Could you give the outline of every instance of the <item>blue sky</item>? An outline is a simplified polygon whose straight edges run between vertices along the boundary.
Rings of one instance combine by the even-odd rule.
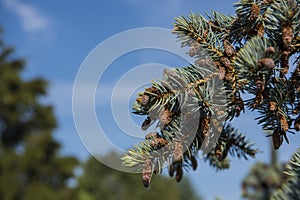
[[[172,24],[175,17],[188,14],[192,11],[202,13],[214,10],[227,14],[234,14],[233,0],[159,0],[144,1],[138,0],[100,0],[54,1],[46,0],[42,1],[30,0],[0,0],[0,23],[4,30],[4,41],[16,48],[16,55],[27,59],[27,67],[23,74],[24,78],[41,76],[49,81],[49,94],[45,100],[53,104],[59,125],[55,132],[55,137],[63,144],[62,154],[74,155],[81,159],[85,159],[89,154],[80,140],[75,128],[72,113],[72,90],[77,71],[90,51],[100,43],[113,35],[133,28],[148,27],[160,27],[172,29]],[[246,161],[232,158],[232,166],[229,170],[217,173],[206,164],[201,161],[197,171],[187,173],[199,193],[206,199],[212,199],[217,196],[230,200],[240,198],[240,182],[251,165],[260,160],[268,161],[268,140],[254,120],[255,114],[248,111],[247,114],[234,121],[235,126],[248,135],[263,152],[258,154],[257,158]],[[104,129],[118,134],[120,132],[115,123],[109,106],[111,91],[122,74],[138,65],[152,62],[161,63],[168,66],[181,66],[181,61],[164,52],[147,50],[140,52],[134,52],[123,56],[113,63],[102,80],[105,87],[96,93],[96,107],[97,117],[105,124]],[[297,137],[290,134],[290,145],[284,144],[280,151],[280,160],[287,161],[299,145],[299,133]],[[111,137],[113,141],[117,143],[116,137]]]

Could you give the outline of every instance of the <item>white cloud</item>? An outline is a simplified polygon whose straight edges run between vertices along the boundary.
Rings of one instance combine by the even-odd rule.
[[[22,2],[18,0],[4,0],[4,5],[9,9],[15,13],[20,19],[22,24],[22,28],[27,32],[32,33],[47,31],[49,30],[50,26],[50,20],[45,16],[35,7],[26,3]]]

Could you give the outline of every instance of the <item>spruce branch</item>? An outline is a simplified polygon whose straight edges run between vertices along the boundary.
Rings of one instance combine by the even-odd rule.
[[[223,170],[230,168],[230,160],[227,158],[220,160],[217,158],[215,151],[213,151],[209,152],[204,158],[204,161],[208,162],[210,166],[214,168],[216,171]]]
[[[287,181],[283,184],[281,188],[275,191],[271,199],[278,200],[282,200],[289,199],[294,200],[299,199],[300,195],[300,187],[299,189],[300,181],[300,149],[299,147],[297,151],[293,156],[293,157],[287,165],[287,169],[285,172],[288,176],[288,177]]]
[[[192,14],[187,17],[189,18],[179,17],[175,19],[174,27],[175,25],[174,33],[176,33],[178,38],[181,42],[183,46],[190,46],[195,41],[200,44],[201,47],[206,49],[207,53],[211,56],[212,59],[217,58],[223,55],[221,48],[220,50],[221,44],[221,38],[224,38],[226,35],[226,33],[222,32],[219,33],[214,30],[222,30],[222,27],[217,27],[217,25],[210,22],[203,16],[199,14]]]
[[[242,158],[254,157],[257,151],[246,137],[230,126],[227,121],[239,116],[245,105],[251,110],[257,110],[259,115],[256,119],[263,129],[271,130],[274,149],[279,149],[284,139],[288,142],[287,132],[300,131],[300,111],[299,32],[299,0],[240,0],[236,5],[236,16],[224,15],[215,11],[206,16],[192,13],[187,17],[182,16],[175,19],[173,34],[175,33],[182,46],[190,48],[188,54],[195,59],[195,63],[183,68],[165,69],[161,80],[152,82],[152,86],[140,93],[133,106],[133,113],[146,116],[141,128],[145,131],[152,125],[156,124],[155,130],[147,134],[144,141],[130,149],[123,159],[124,165],[138,168],[143,174],[143,181],[145,186],[149,186],[153,174],[160,173],[164,167],[168,166],[170,176],[174,176],[177,181],[181,180],[184,169],[197,169],[197,156],[201,150],[207,162],[217,169],[229,168],[228,154]],[[288,74],[291,56],[297,56],[293,65],[297,65],[289,77]],[[244,100],[240,94],[245,93],[251,95],[249,99]]]
[[[236,18],[233,22],[231,28],[230,37],[235,44],[243,45],[245,42],[255,36],[262,37],[264,36],[265,30],[265,16],[267,8],[270,7],[271,1],[263,1],[245,0],[241,0],[233,5],[238,8],[236,8],[236,13],[237,17]]]
[[[209,14],[207,15],[210,20],[210,23],[212,26],[213,31],[217,31],[221,33],[224,32],[224,34],[227,34],[230,32],[229,29],[230,25],[231,27],[232,22],[235,18],[235,16],[231,15],[225,15],[221,13],[214,11],[213,10],[209,16]],[[226,35],[222,35],[224,36]]]
[[[230,162],[228,158],[228,152],[232,157],[236,156],[239,158],[243,157],[244,159],[248,160],[248,156],[252,157],[256,157],[255,156],[258,151],[257,149],[253,148],[254,144],[249,141],[245,136],[237,130],[232,127],[230,123],[224,125],[223,129],[214,149],[207,154],[206,155],[204,160],[209,162],[210,165],[217,170],[219,170],[226,169],[230,167]]]
[[[226,157],[228,153],[232,156],[236,156],[239,158],[244,157],[247,161],[249,155],[251,157],[255,157],[255,156],[258,151],[258,150],[253,148],[254,144],[249,141],[246,137],[246,136],[239,132],[240,131],[235,129],[229,124],[225,124],[222,132],[217,143],[217,149],[223,154],[220,154],[220,159]]]
[[[238,72],[238,79],[242,82],[252,80],[256,78],[260,75],[266,74],[268,75],[272,73],[276,65],[276,61],[277,63],[280,55],[276,52],[278,52],[277,48],[273,42],[269,40],[254,36],[250,39],[243,47],[238,53],[234,61],[234,65]],[[252,85],[254,84],[249,84]]]
[[[141,93],[133,107],[135,113],[143,115],[148,115],[146,119],[142,125],[142,129],[147,130],[150,124],[158,120],[159,133],[152,133],[145,136],[146,140],[129,151],[127,155],[123,157],[124,164],[131,167],[136,166],[142,167],[144,162],[148,159],[159,163],[161,169],[166,161],[170,163],[179,162],[178,158],[172,158],[173,153],[180,143],[187,152],[181,152],[181,156],[187,160],[187,155],[191,159],[196,149],[200,149],[205,137],[208,141],[211,130],[208,130],[208,124],[213,110],[220,109],[222,106],[225,111],[226,103],[226,98],[222,99],[226,95],[221,86],[214,87],[217,83],[214,77],[218,75],[207,69],[204,70],[194,66],[184,68],[164,71],[165,78],[159,82],[154,82],[152,87],[145,89],[145,92]],[[226,117],[226,112],[221,112],[216,115],[221,119]],[[210,76],[204,77],[210,71]],[[205,120],[202,122],[198,118]],[[154,154],[148,155],[154,152]],[[160,150],[160,152],[155,151]]]
[[[299,32],[300,28],[299,21],[300,9],[298,0],[288,0],[284,1],[280,0],[276,0],[269,6],[266,12],[265,22],[266,26],[266,33],[268,37],[278,42],[279,44],[282,40],[282,37],[288,37],[290,38],[286,38],[291,42],[296,39],[296,36],[299,36]],[[288,29],[293,31],[291,35],[287,35],[285,36],[283,32],[284,29]]]

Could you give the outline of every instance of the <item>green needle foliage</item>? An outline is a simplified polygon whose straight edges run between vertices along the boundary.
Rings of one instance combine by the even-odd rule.
[[[298,0],[241,0],[235,4],[237,14],[233,16],[214,12],[206,16],[192,13],[187,17],[181,16],[175,19],[173,34],[176,34],[183,47],[190,47],[189,55],[195,58],[195,62],[183,68],[165,69],[162,80],[153,82],[151,87],[140,93],[133,106],[134,114],[147,116],[141,127],[146,131],[151,125],[156,123],[158,131],[148,133],[144,141],[130,149],[123,159],[124,166],[135,167],[142,172],[144,186],[149,187],[152,175],[159,173],[167,165],[170,176],[174,175],[177,181],[181,180],[184,169],[196,169],[199,152],[203,153],[205,159],[209,164],[218,169],[224,169],[229,167],[228,154],[245,158],[254,157],[257,151],[243,134],[231,127],[229,121],[236,117],[247,107],[248,109],[258,111],[257,122],[266,130],[271,130],[274,149],[278,149],[284,140],[288,142],[288,134],[300,130],[300,71],[299,52],[300,48],[299,21],[300,8]],[[247,94],[248,99],[244,99],[243,93]],[[291,75],[287,72],[291,71]]]
[[[52,106],[41,102],[41,97],[46,96],[47,86],[47,82],[40,78],[23,80],[21,73],[25,66],[24,60],[13,57],[13,49],[4,44],[0,32],[0,200],[55,200],[76,199],[76,194],[74,188],[68,187],[68,182],[74,175],[74,169],[78,162],[76,158],[69,156],[59,156],[60,144],[53,139],[52,132],[56,125],[56,121],[53,112]]]
[[[300,198],[300,192],[299,188],[300,184],[300,149],[299,147],[297,151],[293,156],[293,157],[289,163],[287,165],[287,169],[285,172],[288,177],[289,177],[286,182],[282,185],[281,189],[277,190],[272,197],[272,199],[277,200],[283,200],[287,199],[296,200]]]

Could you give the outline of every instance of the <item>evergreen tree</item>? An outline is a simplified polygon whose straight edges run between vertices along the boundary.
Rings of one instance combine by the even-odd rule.
[[[148,190],[142,187],[141,182],[140,174],[131,174],[115,170],[103,164],[93,157],[90,157],[83,165],[83,174],[79,178],[79,200],[113,200],[117,199],[128,200],[146,200],[161,199],[184,200],[198,200],[200,199],[195,192],[187,179],[184,179],[180,184],[176,184],[169,178],[162,176],[155,180],[155,184]],[[120,158],[116,154],[112,153],[104,157],[111,160]],[[166,186],[168,186],[168,190],[164,191]]]
[[[72,157],[58,156],[60,145],[52,137],[52,132],[56,125],[51,105],[42,104],[39,98],[46,95],[46,90],[47,82],[40,78],[25,80],[21,77],[21,73],[25,65],[23,59],[14,58],[13,53],[13,48],[7,47],[0,37],[0,158],[0,199],[5,200],[37,200],[74,199],[75,191],[67,186],[67,182],[73,175],[74,168],[77,164],[77,160]]]
[[[154,122],[158,122],[157,126],[160,131],[147,133],[144,141],[130,149],[122,159],[125,166],[138,168],[143,174],[144,186],[148,187],[153,174],[160,173],[164,165],[168,164],[168,170],[171,177],[175,174],[176,181],[181,180],[184,168],[191,168],[195,170],[197,166],[197,157],[201,151],[210,165],[219,169],[228,168],[229,164],[227,158],[228,154],[246,158],[249,156],[254,157],[257,151],[245,137],[230,125],[230,120],[239,116],[246,106],[249,110],[257,111],[258,115],[256,119],[263,129],[270,131],[274,149],[278,149],[282,144],[284,139],[288,144],[288,134],[300,130],[300,76],[299,37],[300,25],[299,21],[300,9],[299,0],[241,0],[235,4],[236,10],[235,16],[213,12],[206,17],[200,14],[191,14],[187,17],[182,16],[175,19],[174,32],[183,46],[190,48],[189,55],[195,58],[195,63],[182,68],[168,69],[164,71],[162,80],[153,82],[151,87],[140,93],[133,107],[134,113],[147,116],[141,127],[146,131]],[[292,71],[290,76],[288,71]]]
[[[283,182],[286,178],[283,172],[284,168],[278,161],[277,156],[277,152],[271,144],[271,163],[258,162],[251,167],[250,171],[247,176],[243,179],[242,184],[242,196],[247,199],[252,200],[263,200],[270,199],[275,190],[280,188]]]
[[[242,183],[243,191],[243,197],[247,199],[254,200],[264,200],[268,199],[281,200],[296,200],[300,199],[300,192],[299,188],[300,182],[300,148],[299,148],[287,165],[285,164],[280,165],[276,159],[276,153],[273,149],[272,154],[272,159],[270,164],[263,163],[259,162],[252,167],[250,172],[245,178]]]

